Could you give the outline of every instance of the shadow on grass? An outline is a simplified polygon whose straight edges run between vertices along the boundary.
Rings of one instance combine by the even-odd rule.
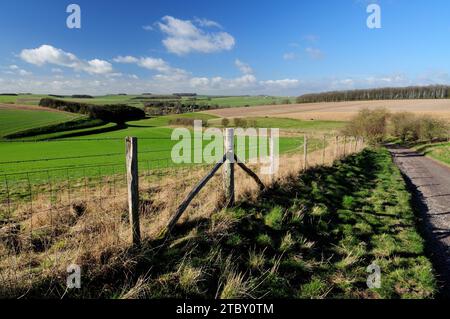
[[[79,137],[98,134],[124,130],[128,128],[128,124],[117,124],[113,126],[95,128],[78,132],[70,132],[58,135],[58,136],[51,137],[46,140],[61,139],[66,138]]]

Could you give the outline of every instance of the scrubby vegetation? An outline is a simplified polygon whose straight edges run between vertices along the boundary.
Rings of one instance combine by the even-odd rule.
[[[87,115],[91,118],[113,123],[122,124],[129,121],[139,120],[145,118],[145,112],[142,110],[131,106],[119,104],[113,105],[93,105],[76,102],[70,102],[56,99],[46,98],[42,98],[39,104],[40,106],[52,108],[68,112]]]
[[[377,100],[426,99],[445,99],[450,97],[450,86],[437,85],[435,86],[417,86],[398,88],[389,87],[387,88],[367,89],[343,91],[336,91],[303,95],[297,98],[297,103],[334,102],[348,101]]]
[[[351,136],[360,136],[365,138],[369,143],[373,145],[381,142],[385,139],[387,132],[387,121],[390,114],[388,110],[383,108],[379,109],[371,110],[366,108],[359,111],[357,115],[348,123],[344,130],[344,134]]]
[[[344,134],[355,136],[363,136],[372,144],[376,144],[385,140],[388,135],[398,139],[402,142],[415,143],[419,141],[431,141],[447,139],[449,135],[449,126],[446,121],[426,115],[417,115],[409,112],[391,113],[386,109],[378,109],[372,110],[366,109],[362,109],[347,125],[344,130]]]
[[[391,132],[393,136],[398,138],[403,142],[416,142],[421,140],[430,142],[434,140],[438,140],[447,138],[449,134],[449,124],[445,121],[425,115],[420,116],[407,112],[403,112],[401,113],[396,113],[391,115],[391,126],[392,124]]]
[[[64,250],[64,256],[68,255],[72,248],[77,252],[74,262],[82,266],[82,289],[65,291],[65,268],[59,273],[47,271],[56,269],[44,258],[40,259],[38,253],[33,258],[33,267],[41,274],[40,281],[34,283],[27,296],[59,297],[65,292],[66,297],[141,298],[165,298],[170,297],[195,298],[430,298],[436,295],[436,283],[431,264],[424,254],[424,244],[415,227],[415,218],[409,202],[410,198],[400,175],[386,150],[366,150],[337,163],[331,167],[318,167],[301,174],[296,173],[276,182],[264,193],[244,199],[233,209],[216,211],[211,217],[205,216],[178,225],[169,241],[163,243],[157,240],[146,241],[139,250],[116,246],[112,247],[89,244],[80,252],[80,246],[61,234],[56,233],[49,251]],[[368,289],[366,268],[374,262],[381,268],[381,288]],[[77,223],[89,223],[90,237],[105,231],[103,227],[97,228],[90,214],[85,213]],[[21,287],[1,286],[1,295],[17,296],[23,293]]]

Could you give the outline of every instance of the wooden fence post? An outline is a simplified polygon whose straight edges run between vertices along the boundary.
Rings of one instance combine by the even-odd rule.
[[[335,136],[335,158],[336,160],[339,156],[339,136]]]
[[[127,175],[128,195],[129,217],[130,224],[132,235],[132,242],[134,246],[140,246],[140,233],[139,210],[139,189],[138,184],[139,180],[138,171],[138,166],[137,137],[126,137],[126,163]]]
[[[275,180],[275,155],[275,142],[273,137],[272,134],[271,134],[269,138],[269,148],[270,166],[270,178],[271,182],[274,182]]]
[[[344,142],[343,155],[345,158],[346,154],[346,149],[347,137],[345,134],[344,138]]]
[[[305,171],[306,171],[308,167],[307,158],[308,148],[308,144],[307,146],[308,142],[307,136],[305,133],[304,138],[304,167],[303,167]]]
[[[322,165],[326,164],[325,163],[325,157],[326,141],[326,137],[324,134],[323,139],[323,143],[322,158]]]
[[[225,138],[224,142],[226,159],[223,167],[223,171],[224,189],[227,207],[233,206],[235,201],[234,178],[234,128],[225,128]]]

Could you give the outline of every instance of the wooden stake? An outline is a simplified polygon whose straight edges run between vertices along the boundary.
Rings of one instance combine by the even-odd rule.
[[[225,150],[226,160],[224,164],[223,173],[224,189],[226,201],[227,203],[227,207],[233,206],[235,201],[234,178],[234,128],[226,128],[225,131],[225,138],[224,142]]]
[[[307,136],[305,133],[304,138],[304,170],[307,170],[308,166],[307,159],[308,147],[307,143],[308,144]]]
[[[134,246],[140,246],[140,233],[139,210],[139,205],[138,166],[137,137],[126,137],[126,165],[127,173],[128,195],[129,217],[130,224],[132,236],[132,242]]]

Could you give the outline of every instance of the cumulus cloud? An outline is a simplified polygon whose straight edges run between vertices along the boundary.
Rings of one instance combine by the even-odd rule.
[[[49,64],[71,68],[77,71],[83,71],[92,74],[107,74],[113,71],[112,65],[106,61],[98,59],[88,60],[88,61],[79,59],[76,55],[73,54],[54,47],[50,45],[43,45],[34,49],[25,49],[21,51],[20,58],[26,62],[34,65],[41,66]]]
[[[273,80],[261,81],[260,83],[265,86],[273,87],[286,88],[293,88],[297,87],[300,83],[301,82],[297,79],[283,79],[279,80]]]
[[[195,18],[195,21],[199,26],[204,27],[214,27],[222,29],[223,28],[218,22],[204,18]]]
[[[113,61],[117,63],[137,63],[138,61],[138,59],[132,56],[119,56],[113,59]]]
[[[138,58],[133,56],[118,56],[112,60],[117,63],[135,64],[143,68],[154,71],[160,73],[156,75],[157,78],[167,80],[179,80],[188,76],[188,72],[182,69],[172,67],[169,63],[164,60],[160,58],[148,57],[142,57]]]
[[[153,26],[149,25],[146,25],[142,26],[143,30],[148,31],[152,31],[154,30]]]
[[[235,62],[236,67],[244,74],[251,74],[253,73],[253,69],[247,64],[243,62],[238,59],[236,59]]]
[[[210,27],[217,23],[209,20],[203,19],[199,22],[198,19],[194,21],[196,24],[189,20],[183,20],[175,18],[171,16],[165,16],[157,24],[159,28],[166,36],[163,40],[163,44],[169,52],[179,55],[184,55],[192,52],[211,53],[227,50],[231,50],[235,44],[235,40],[233,36],[228,33],[222,31],[216,32],[211,32],[200,28],[205,27]]]

